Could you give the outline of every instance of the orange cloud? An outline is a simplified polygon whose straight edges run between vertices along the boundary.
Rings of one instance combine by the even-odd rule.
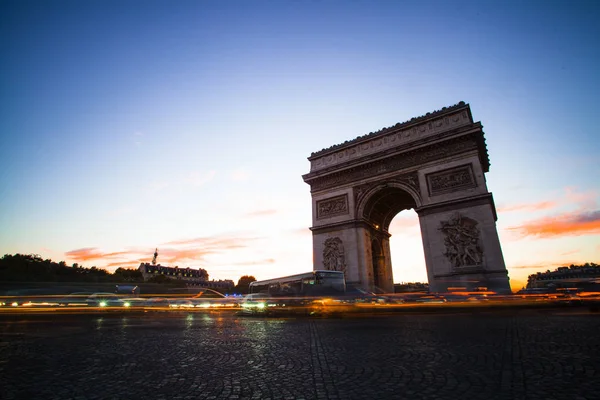
[[[159,250],[158,260],[164,265],[173,265],[190,263],[201,264],[207,255],[221,253],[225,251],[244,248],[248,247],[249,242],[261,238],[251,237],[220,237],[209,237],[186,239],[164,243],[158,246]],[[123,251],[107,252],[94,247],[89,247],[66,252],[66,257],[80,263],[89,262],[98,263],[108,269],[119,267],[136,267],[142,262],[150,262],[155,248],[131,248]]]
[[[168,248],[159,249],[159,259],[167,264],[174,264],[180,262],[186,262],[203,260],[207,255],[214,254],[219,252],[213,249],[192,248],[180,249]]]
[[[567,261],[565,262],[541,262],[531,265],[524,265],[510,266],[506,269],[513,270],[535,270],[534,272],[538,271],[543,272],[547,270],[553,270],[559,267],[566,266],[573,264],[578,265],[584,262],[572,261]]]
[[[79,261],[87,261],[118,257],[119,256],[131,254],[131,251],[111,252],[103,252],[96,248],[83,248],[81,249],[73,250],[65,253],[65,257]]]
[[[507,267],[507,269],[533,269],[540,270],[545,269],[543,270],[550,268],[548,267],[549,266],[536,264],[537,265],[527,265],[517,266]]]
[[[578,212],[566,213],[552,217],[545,217],[527,222],[520,226],[507,229],[520,233],[521,237],[532,236],[536,236],[542,238],[546,238],[560,236],[575,236],[595,234],[600,234],[600,210],[588,212]]]
[[[572,261],[552,262],[540,262],[533,265],[506,266],[508,270],[533,270],[523,272],[529,274],[534,274],[537,272],[545,272],[548,270],[552,271],[559,267],[567,266],[572,265],[581,265],[585,263],[581,261],[576,261],[570,260]]]
[[[139,260],[121,261],[108,263],[105,268],[115,268],[119,267],[126,268],[136,268],[138,267],[140,263],[146,261],[141,259]]]
[[[248,247],[249,242],[261,239],[257,237],[223,237],[217,236],[215,237],[203,237],[173,241],[165,243],[163,247],[159,247],[159,258],[169,264],[191,262],[198,262],[203,260],[206,256],[220,253],[226,250],[231,250],[240,249]]]
[[[544,202],[532,203],[526,203],[509,205],[498,207],[497,210],[499,212],[527,211],[537,211],[549,209],[556,207],[557,203],[553,201],[542,201]]]

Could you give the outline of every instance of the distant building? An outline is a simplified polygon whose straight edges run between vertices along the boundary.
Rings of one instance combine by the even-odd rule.
[[[138,268],[145,282],[152,278],[159,275],[163,275],[176,281],[183,281],[187,286],[200,287],[205,287],[221,291],[225,291],[231,289],[235,286],[233,280],[209,280],[207,271],[203,269],[199,269],[172,267],[163,266],[159,264],[145,263],[141,263]]]
[[[414,283],[406,283],[394,284],[394,292],[397,293],[423,292],[428,292],[429,290],[429,284],[427,283],[422,283],[416,282]]]
[[[158,253],[158,247],[153,254],[153,258],[151,263],[141,263],[138,270],[142,275],[145,282],[157,276],[162,275],[179,282],[183,281],[187,286],[194,287],[198,287],[214,289],[220,291],[226,291],[234,288],[235,285],[233,280],[208,280],[209,276],[205,269],[195,269],[163,266],[157,263]]]
[[[187,282],[206,281],[208,280],[208,273],[202,269],[180,268],[163,266],[159,264],[141,263],[138,269],[142,275],[145,281],[159,275],[164,275],[175,280],[183,280]]]
[[[529,275],[528,279],[527,288],[532,289],[552,287],[560,288],[573,287],[592,289],[598,288],[600,280],[600,265],[592,263],[579,266],[574,265],[556,268],[554,271],[539,272],[535,274]]]

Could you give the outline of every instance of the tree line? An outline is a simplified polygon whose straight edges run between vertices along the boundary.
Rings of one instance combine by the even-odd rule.
[[[15,282],[104,282],[143,281],[141,273],[134,269],[119,268],[113,273],[95,266],[88,268],[82,266],[77,263],[73,263],[70,267],[65,261],[55,262],[50,259],[44,259],[40,256],[36,254],[30,254],[26,255],[22,254],[5,254],[0,260],[0,281]]]
[[[0,281],[7,282],[79,282],[98,283],[125,282],[140,283],[144,282],[141,272],[136,269],[118,268],[113,273],[95,266],[88,268],[75,263],[70,266],[64,261],[55,262],[50,259],[44,259],[36,254],[13,254],[15,255],[5,254],[0,260]],[[247,293],[250,282],[256,280],[253,276],[245,275],[240,278],[234,290],[238,293]],[[177,282],[163,274],[151,278],[148,283],[168,284]]]

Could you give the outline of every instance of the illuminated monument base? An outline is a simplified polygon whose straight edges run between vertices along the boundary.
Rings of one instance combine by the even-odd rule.
[[[313,247],[314,269],[344,270],[348,283],[367,290],[393,292],[392,260],[390,250],[388,229],[393,218],[403,210],[414,209],[419,217],[430,291],[442,292],[459,287],[471,290],[483,287],[501,293],[510,293],[509,281],[496,228],[497,217],[492,195],[488,190],[484,174],[489,171],[489,160],[481,123],[473,121],[469,104],[461,103],[314,153],[309,158],[312,170],[302,178],[311,186],[313,216]]]

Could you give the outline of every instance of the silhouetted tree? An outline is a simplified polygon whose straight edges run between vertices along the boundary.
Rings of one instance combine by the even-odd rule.
[[[0,260],[0,281],[19,282],[90,282],[109,281],[111,276],[106,270],[100,269],[94,267],[91,269],[83,268],[76,264],[69,268],[63,260],[57,263],[49,259],[44,260],[39,255],[35,254],[26,255],[18,254],[12,255],[6,254]]]
[[[201,268],[200,267],[199,272],[200,278],[204,280],[208,280],[209,279],[209,275],[207,271],[205,269]]]
[[[239,279],[235,289],[236,289],[236,292],[240,293],[245,294],[249,292],[249,284],[252,282],[256,281],[256,279],[254,276],[244,275]]]
[[[135,269],[128,269],[119,267],[114,273],[113,277],[115,281],[122,281],[139,282],[143,282],[143,278],[142,274],[139,270]]]

